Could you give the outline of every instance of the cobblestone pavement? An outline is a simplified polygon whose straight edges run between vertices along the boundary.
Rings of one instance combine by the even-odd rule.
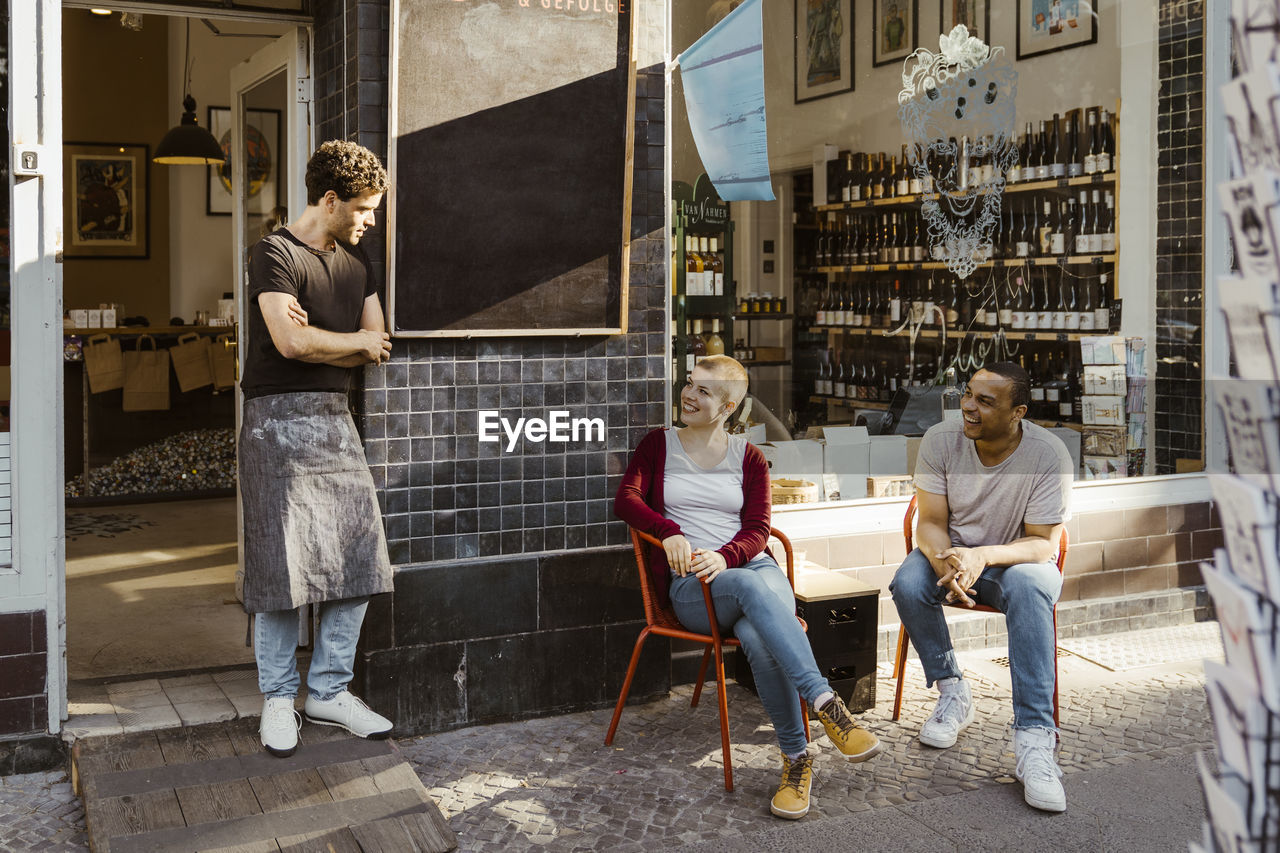
[[[625,709],[613,747],[602,745],[611,710],[476,728],[403,741],[401,745],[458,834],[463,850],[586,850],[647,851],[746,835],[780,825],[767,809],[781,771],[776,744],[759,701],[734,684],[729,699],[735,793],[723,789],[714,695],[705,693],[698,709],[689,709],[690,688],[678,688],[666,699]],[[1011,697],[1006,683],[967,671],[979,699],[977,719],[951,750],[935,751],[914,739],[937,694],[925,691],[918,664],[910,663],[901,723],[891,722],[892,686],[887,665],[880,670],[880,704],[861,719],[886,745],[882,755],[858,766],[837,758],[825,735],[817,738],[811,821],[973,790],[992,782],[1012,782],[1013,762],[1007,726],[1011,718]],[[1170,672],[1110,675],[1078,688],[1065,679],[1061,695],[1062,749],[1059,757],[1070,797],[1070,774],[1194,752],[1212,745],[1200,666],[1197,662]]]
[[[786,825],[769,815],[768,802],[778,782],[780,763],[771,728],[757,698],[731,683],[729,700],[735,792],[724,791],[714,693],[709,689],[697,709],[689,709],[690,687],[678,687],[666,698],[625,709],[613,747],[602,745],[612,709],[467,729],[400,741],[401,747],[448,818],[464,851],[573,850],[652,851],[712,840],[730,840]],[[915,736],[937,693],[925,690],[918,663],[910,661],[901,723],[890,721],[893,683],[886,664],[880,668],[879,705],[861,719],[886,745],[882,755],[856,766],[837,758],[825,736],[817,737],[812,809],[805,823],[969,791],[1012,779],[1013,763],[1007,727],[1012,714],[1007,670],[990,661],[999,650],[960,655],[978,699],[977,719],[951,750],[937,751],[920,745]],[[1062,767],[1070,800],[1073,774],[1186,754],[1212,746],[1200,662],[1113,674],[1075,657],[1064,660],[1061,688]],[[0,850],[87,850],[82,807],[61,773],[0,777]]]
[[[82,803],[74,794],[66,774],[61,772],[47,772],[0,777],[0,851],[78,851],[89,850]]]

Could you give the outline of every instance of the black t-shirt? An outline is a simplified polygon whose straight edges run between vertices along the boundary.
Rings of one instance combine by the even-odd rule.
[[[285,229],[279,229],[256,243],[249,253],[248,334],[241,389],[246,398],[301,391],[348,392],[353,369],[305,362],[284,357],[275,346],[263,317],[258,298],[263,292],[280,292],[294,296],[308,315],[308,324],[331,332],[350,333],[359,329],[365,299],[377,292],[371,265],[363,249],[338,242],[334,251],[320,251],[306,245]]]

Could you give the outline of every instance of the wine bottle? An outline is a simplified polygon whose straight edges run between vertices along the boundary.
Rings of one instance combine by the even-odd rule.
[[[702,332],[702,319],[693,319],[692,324],[692,330],[687,338],[687,351],[686,362],[688,371],[692,371],[699,361],[706,356],[706,344]]]
[[[962,421],[961,402],[962,397],[954,367],[948,367],[945,374],[945,387],[942,393],[941,400],[942,417],[944,421]]]
[[[1099,118],[1100,149],[1097,160],[1098,171],[1104,173],[1112,171],[1116,168],[1116,160],[1115,139],[1111,119],[1107,110],[1101,109]]]
[[[1081,281],[1075,280],[1068,284],[1066,292],[1066,331],[1079,331],[1082,319],[1082,310],[1080,305],[1078,293]]]
[[[1049,236],[1050,254],[1054,256],[1060,256],[1065,254],[1066,238],[1063,212],[1060,205],[1053,214]]]
[[[1043,419],[1045,400],[1045,393],[1039,352],[1033,355],[1033,362],[1029,374],[1031,382],[1030,396],[1031,400],[1029,415],[1032,419]]]
[[[843,177],[841,185],[841,202],[848,203],[854,200],[852,189],[854,174],[853,161],[854,163],[854,155],[846,152],[843,163]]]
[[[1075,222],[1073,227],[1074,235],[1074,254],[1079,255],[1087,255],[1089,251],[1089,245],[1088,228],[1089,230],[1087,191],[1082,189],[1079,193],[1079,202],[1075,208]]]
[[[1080,150],[1079,117],[1080,113],[1078,109],[1071,112],[1069,122],[1069,130],[1066,150],[1067,162],[1066,173],[1068,178],[1081,176],[1084,172],[1084,167]]]
[[[1018,275],[1010,288],[1011,313],[1009,327],[1014,330],[1025,330],[1027,326],[1027,313],[1026,289],[1022,276]]]
[[[1037,246],[1039,256],[1048,256],[1052,254],[1052,235],[1055,229],[1052,222],[1051,203],[1047,198],[1042,200],[1043,216],[1038,225]]]
[[[1066,177],[1066,166],[1059,126],[1059,115],[1054,113],[1050,127],[1049,158],[1049,178],[1054,179]]]
[[[1099,300],[1095,310],[1094,331],[1105,332],[1110,331],[1110,311],[1111,297],[1107,274],[1103,273],[1100,277]]]
[[[704,295],[701,289],[703,278],[703,262],[696,250],[696,238],[690,235],[686,235],[685,244],[686,266],[686,284],[685,291],[687,295],[692,296]]]
[[[1051,166],[1051,155],[1048,149],[1047,124],[1046,120],[1040,120],[1038,140],[1036,148],[1037,152],[1035,167],[1035,180],[1045,180],[1049,178]]]
[[[920,195],[923,191],[923,181],[919,175],[917,168],[907,159],[905,145],[904,147],[904,168],[908,173],[908,193],[914,195]],[[921,156],[920,147],[914,146],[912,152],[916,157],[916,163],[918,163]]]
[[[705,352],[707,356],[718,355],[723,355],[725,351],[725,347],[723,339],[720,334],[720,320],[717,318],[713,318],[710,332],[705,339]]]
[[[815,325],[822,326],[828,325],[828,307],[830,296],[830,286],[828,285],[819,300],[815,317]]]
[[[1041,294],[1037,311],[1037,321],[1036,328],[1040,330],[1051,330],[1053,326],[1053,310],[1054,298],[1051,294],[1049,276],[1046,268],[1040,268]]]
[[[713,295],[718,296],[724,296],[724,264],[723,259],[719,251],[718,238],[712,237],[709,241],[709,255],[711,263]]]
[[[1100,233],[1101,251],[1106,254],[1113,254],[1116,250],[1116,241],[1114,207],[1114,200],[1110,191],[1105,191],[1105,205],[1101,212],[1102,222],[1098,229]]]
[[[1090,108],[1087,113],[1087,151],[1084,158],[1084,172],[1091,175],[1098,171],[1098,156],[1101,144],[1098,132],[1097,115],[1096,108]]]
[[[832,396],[843,399],[846,395],[846,376],[844,368],[844,362],[843,353],[837,353],[835,364],[835,376],[833,382]]]
[[[1019,214],[1019,225],[1017,232],[1015,247],[1015,255],[1019,258],[1025,258],[1030,256],[1030,243],[1028,237],[1031,228],[1030,219],[1025,205]]]
[[[910,193],[910,181],[908,176],[907,161],[907,147],[904,143],[901,147],[901,159],[896,170],[895,195],[899,197],[905,196]]]
[[[1090,226],[1088,234],[1088,245],[1089,253],[1095,255],[1102,253],[1103,239],[1101,217],[1104,215],[1101,210],[1100,193],[1099,189],[1093,189],[1091,194],[1090,217]]]
[[[1063,267],[1055,267],[1058,271],[1058,282],[1056,290],[1056,297],[1052,307],[1051,318],[1051,328],[1056,331],[1066,330],[1067,320],[1067,306],[1066,281]]]
[[[1088,280],[1081,280],[1080,285],[1082,296],[1079,308],[1079,330],[1084,331],[1094,331],[1094,318],[1093,284]]]
[[[900,279],[894,279],[893,291],[889,300],[889,323],[895,327],[902,321],[902,291]]]
[[[1013,304],[1014,294],[1011,286],[1007,296],[1004,300],[999,302],[997,313],[998,326],[1012,329],[1013,323]],[[993,295],[998,298],[998,289],[993,287]]]

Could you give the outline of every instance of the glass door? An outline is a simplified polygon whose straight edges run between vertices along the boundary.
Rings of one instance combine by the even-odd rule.
[[[249,250],[262,236],[301,215],[306,205],[304,168],[313,146],[311,95],[312,62],[310,32],[299,28],[280,37],[231,70],[232,140],[231,172],[233,204],[233,248],[236,285],[234,293],[239,362],[243,363],[245,344],[243,334],[247,327],[247,263]],[[243,595],[243,559],[241,555],[236,577],[237,598]],[[241,417],[241,396],[236,397],[236,428],[238,433]],[[243,543],[243,521],[238,508],[238,542]]]

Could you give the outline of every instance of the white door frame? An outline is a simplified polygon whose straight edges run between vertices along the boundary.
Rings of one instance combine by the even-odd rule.
[[[36,157],[28,175],[14,175],[10,182],[11,320],[12,566],[0,570],[0,612],[46,611],[48,731],[58,733],[66,708],[65,644],[63,394],[61,253],[63,220],[62,189],[61,8],[59,0],[9,0],[9,68],[12,150],[4,153],[13,165],[22,154]]]

